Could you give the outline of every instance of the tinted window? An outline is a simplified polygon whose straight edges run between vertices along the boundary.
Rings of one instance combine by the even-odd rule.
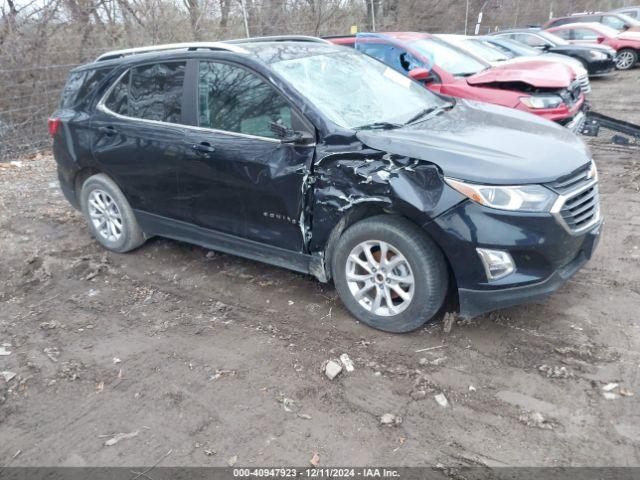
[[[118,114],[142,119],[174,123],[181,123],[183,85],[185,66],[185,62],[173,62],[139,66],[131,69],[118,83],[114,88],[105,103],[106,107]]]
[[[128,95],[130,74],[128,71],[118,82],[113,88],[109,96],[105,102],[105,106],[112,111],[118,114],[127,116],[129,114],[128,103]]]
[[[203,127],[270,138],[278,138],[271,130],[270,125],[273,121],[292,129],[291,108],[281,95],[261,78],[255,74],[243,68],[224,63],[200,62],[199,68],[198,83],[199,125]]]
[[[70,108],[74,105],[77,94],[84,80],[85,74],[87,72],[72,72],[69,76],[68,80],[62,92],[61,99],[60,108]]]
[[[61,108],[83,108],[89,103],[96,88],[109,72],[111,68],[104,68],[77,72],[71,74],[62,94]]]

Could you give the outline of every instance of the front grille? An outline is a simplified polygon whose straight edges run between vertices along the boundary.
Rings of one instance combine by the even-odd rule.
[[[562,195],[566,194],[582,187],[592,182],[594,180],[588,176],[591,169],[591,165],[590,163],[583,166],[571,173],[560,178],[553,182],[548,184],[547,186],[558,193]]]
[[[598,186],[596,182],[593,185],[567,198],[566,199],[559,213],[562,219],[570,231],[575,233],[581,231],[595,223],[599,218],[599,203]]]
[[[546,185],[560,195],[552,209],[552,213],[563,227],[572,234],[579,234],[598,222],[600,218],[599,196],[597,180],[590,176],[591,163]]]

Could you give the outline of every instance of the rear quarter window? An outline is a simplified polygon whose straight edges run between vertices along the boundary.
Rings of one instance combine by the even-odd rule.
[[[82,109],[88,106],[98,86],[110,71],[110,68],[102,68],[82,71],[78,72],[72,72],[69,76],[67,83],[64,88],[61,97],[60,108],[67,109]]]

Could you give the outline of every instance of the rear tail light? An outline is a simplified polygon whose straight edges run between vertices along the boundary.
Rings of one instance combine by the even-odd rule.
[[[60,118],[49,118],[48,121],[48,130],[51,137],[53,138],[57,132],[62,123]]]

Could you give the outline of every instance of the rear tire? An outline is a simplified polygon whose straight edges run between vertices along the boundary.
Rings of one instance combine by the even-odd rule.
[[[632,49],[625,48],[620,50],[617,54],[616,59],[616,68],[619,70],[628,70],[634,67],[638,60],[638,52]]]
[[[379,330],[398,333],[411,331],[419,327],[436,315],[442,306],[448,289],[448,277],[446,263],[440,249],[420,228],[403,218],[386,215],[380,215],[360,221],[348,228],[338,240],[332,260],[332,273],[337,291],[346,308],[360,321]]]
[[[145,238],[129,204],[119,187],[106,174],[96,174],[85,180],[82,187],[80,197],[82,211],[93,235],[102,246],[109,250],[121,253],[131,251],[144,243]]]

